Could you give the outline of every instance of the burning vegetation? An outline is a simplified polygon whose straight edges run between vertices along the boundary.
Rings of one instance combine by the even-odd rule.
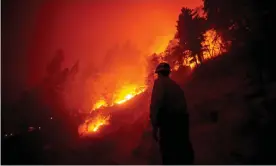
[[[80,125],[79,130],[79,134],[82,135],[89,135],[89,134],[97,132],[101,126],[109,125],[109,121],[111,117],[108,113],[108,115],[103,115],[101,111],[106,107],[111,107],[115,105],[121,105],[130,100],[136,96],[140,94],[146,90],[146,87],[138,87],[134,85],[124,86],[121,90],[116,91],[118,92],[114,94],[114,99],[111,103],[107,103],[107,101],[103,100],[98,101],[94,104],[90,113],[94,114],[96,115],[87,118],[84,123]]]
[[[151,88],[154,78],[154,70],[158,63],[165,61],[169,63],[172,67],[173,72],[178,72],[182,68],[186,68],[193,69],[208,60],[220,55],[226,51],[223,39],[215,29],[211,29],[205,25],[206,19],[197,15],[196,12],[190,9],[183,8],[177,22],[177,31],[175,35],[169,35],[160,37],[154,45],[149,48],[153,54],[145,54],[137,48],[131,42],[127,42],[122,45],[117,45],[109,50],[103,59],[103,64],[100,64],[98,70],[90,69],[87,75],[83,69],[81,75],[79,68],[80,63],[78,61],[70,68],[61,69],[61,64],[64,59],[63,51],[59,50],[56,56],[47,68],[47,77],[42,94],[47,100],[46,104],[55,112],[61,111],[56,109],[66,107],[65,110],[81,110],[81,112],[68,111],[70,115],[81,114],[81,118],[77,122],[79,135],[84,136],[97,133],[105,126],[110,125],[112,116],[110,113],[106,112],[106,108],[123,105],[130,100]],[[64,101],[64,105],[60,104],[59,101]]]
[[[218,68],[224,67],[232,71],[240,71],[241,75],[231,75],[231,84],[235,84],[232,89],[230,100],[242,97],[246,99],[245,103],[237,103],[236,107],[244,110],[249,105],[248,118],[242,115],[231,112],[232,108],[224,110],[223,115],[227,115],[229,111],[234,115],[228,120],[229,124],[241,120],[242,125],[237,126],[238,132],[233,137],[239,142],[232,144],[238,147],[238,154],[233,150],[215,143],[209,147],[215,148],[214,153],[206,157],[200,156],[199,162],[216,160],[215,162],[229,162],[234,156],[234,163],[252,163],[264,161],[269,164],[273,148],[273,140],[271,134],[273,127],[272,119],[264,117],[260,118],[261,122],[250,113],[252,103],[254,108],[253,113],[260,111],[267,115],[273,115],[273,95],[270,97],[270,87],[273,83],[273,61],[268,57],[268,53],[273,47],[270,40],[264,40],[271,37],[270,25],[273,19],[270,8],[272,5],[259,2],[258,8],[245,1],[225,1],[204,0],[203,14],[198,10],[182,8],[177,21],[175,33],[164,31],[163,37],[157,38],[151,46],[152,39],[145,41],[140,35],[146,35],[156,36],[153,34],[140,32],[135,38],[131,34],[136,34],[136,27],[140,28],[167,29],[152,21],[153,26],[146,23],[141,26],[140,21],[142,17],[138,17],[141,13],[147,16],[147,12],[135,12],[134,16],[125,15],[131,21],[113,21],[109,24],[106,18],[102,19],[95,13],[103,14],[111,18],[115,15],[120,18],[123,13],[117,14],[105,7],[104,13],[99,10],[86,10],[81,14],[72,11],[69,5],[65,5],[68,13],[62,15],[58,18],[54,18],[55,15],[46,15],[39,11],[38,21],[39,29],[35,29],[37,41],[29,45],[35,49],[30,52],[35,56],[28,58],[35,62],[34,57],[42,57],[52,52],[57,43],[65,48],[66,57],[60,49],[46,68],[46,78],[37,85],[35,76],[29,89],[23,93],[19,100],[7,108],[3,107],[10,117],[19,119],[4,118],[4,124],[3,140],[5,159],[7,164],[23,162],[27,164],[43,159],[50,160],[40,164],[73,163],[103,163],[109,156],[112,163],[142,162],[137,160],[148,159],[147,164],[152,162],[152,158],[143,154],[151,144],[144,135],[146,127],[142,123],[145,118],[145,112],[146,92],[150,92],[154,78],[154,70],[158,63],[165,61],[171,65],[173,78],[183,83],[187,75],[206,62],[224,54],[229,49],[228,44],[232,43],[232,47],[238,58],[244,52],[246,56],[236,59],[240,66],[233,70],[228,57],[223,58],[210,65],[209,72],[204,72],[204,66],[199,71],[203,71],[195,80],[189,82],[190,88],[189,94],[196,94],[204,89],[197,88],[204,84],[199,76],[217,71]],[[116,135],[108,135],[109,138],[95,144],[90,141],[84,141],[76,147],[70,145],[77,145],[78,136],[103,135],[114,129],[118,129]],[[135,43],[136,48],[129,42],[107,50],[109,40],[115,39],[110,43],[114,44],[126,39],[124,35],[132,41],[139,40],[144,41],[142,45]],[[238,83],[244,83],[244,76],[249,84],[249,94],[245,91],[233,96],[234,91],[241,92]],[[253,120],[255,129],[257,125],[257,132],[240,135],[239,128],[246,130]],[[220,109],[214,99],[214,110],[210,104],[212,122],[217,122],[217,113]],[[190,95],[198,100],[190,104],[202,103],[201,107],[206,105],[205,100],[209,93],[202,97]],[[213,126],[207,134],[211,136],[207,142],[217,142],[214,136],[217,128]],[[104,35],[99,33],[98,28],[91,29],[89,25],[94,26],[98,22],[107,30]],[[239,136],[253,140],[243,149],[239,140]],[[258,104],[254,102],[255,90],[258,98],[262,100],[260,110],[254,109]],[[65,13],[59,3],[54,13],[51,9],[51,14]],[[89,11],[93,11],[99,20],[94,20],[87,16]],[[38,66],[44,66],[42,62],[29,65],[33,69],[39,70]],[[115,151],[106,155],[106,143],[112,143],[110,151]],[[82,57],[87,54],[87,58],[73,64],[77,57]],[[73,66],[64,69],[61,63],[65,61]],[[229,72],[218,74],[225,77],[229,83]],[[29,75],[43,75],[31,69]],[[233,100],[222,103],[221,108],[231,104]],[[226,154],[217,156],[217,148]],[[159,21],[166,25],[165,18],[159,17]],[[252,67],[256,64],[260,72],[250,67],[253,60]],[[99,148],[103,150],[99,153],[92,153]],[[51,36],[50,33],[56,29],[60,29]],[[47,5],[43,10],[47,11],[51,5]],[[201,118],[199,114],[194,114],[196,119]],[[101,156],[98,160],[90,155]],[[129,131],[136,136],[130,138]],[[223,141],[228,144],[231,137]],[[79,20],[74,24],[69,20]],[[255,144],[253,148],[248,148],[250,144]],[[116,28],[120,29],[122,33],[117,33]],[[195,130],[201,131],[197,124]],[[72,147],[74,151],[79,153],[70,153]],[[134,103],[133,111],[129,106]],[[14,75],[6,73],[9,78]],[[98,36],[92,35],[95,30]],[[229,156],[228,149],[233,151]],[[72,162],[64,161],[73,158]],[[121,157],[126,159],[113,160]],[[117,22],[123,22],[119,27]],[[77,25],[72,28],[67,25]],[[47,23],[52,26],[46,28]],[[74,45],[74,49],[67,48]],[[224,65],[217,65],[223,61]],[[106,51],[105,57],[101,54]],[[205,113],[202,117],[205,122]],[[220,161],[216,158],[225,158]],[[229,92],[223,91],[222,95]],[[123,154],[113,155],[118,152]],[[88,70],[83,69],[87,65]],[[139,103],[137,99],[143,99]],[[87,60],[88,64],[82,62]],[[260,75],[255,77],[254,73]],[[104,38],[109,38],[105,42]],[[126,125],[132,123],[130,127]]]
[[[222,53],[226,52],[225,44],[222,39],[222,37],[213,29],[209,29],[211,30],[206,31],[203,36],[204,36],[204,40],[201,44],[204,50],[202,54],[203,58],[203,60],[207,60],[215,57],[222,54]]]
[[[109,121],[111,116],[109,115],[97,114],[96,116],[92,117],[86,119],[84,123],[80,125],[78,131],[81,136],[82,136],[88,133],[94,133],[98,131],[99,131],[100,128],[104,126],[109,124]]]
[[[141,86],[131,83],[133,84],[127,84],[123,86],[117,90],[112,94],[111,100],[105,100],[103,96],[99,97],[100,99],[93,104],[90,112],[92,112],[97,115],[86,118],[84,123],[80,125],[79,132],[80,135],[87,135],[98,132],[102,126],[108,125],[111,117],[112,116],[108,115],[104,116],[101,112],[103,112],[105,107],[111,107],[115,105],[119,105],[123,104],[138,95],[142,93],[147,89],[148,85],[145,84]],[[181,60],[183,61],[175,60],[172,66],[173,71],[177,71],[181,67],[190,67],[188,68],[193,69],[198,65],[208,60],[218,56],[225,52],[224,43],[222,39],[214,29],[210,29],[205,32],[203,36],[204,36],[204,40],[201,42],[202,50],[201,54],[202,58],[197,55],[192,57],[192,53],[190,50],[186,50],[182,53],[180,52],[178,56],[181,56]],[[179,46],[176,38],[170,42],[168,41],[169,45],[167,46],[167,50],[158,54],[154,54],[151,58],[155,58],[158,63],[165,61],[173,57],[172,56],[171,52]]]
[[[209,29],[211,30],[207,30],[203,35],[204,39],[201,43],[202,49],[201,58],[197,55],[196,54],[195,58],[191,56],[191,52],[189,50],[187,53],[188,55],[184,57],[183,64],[184,66],[188,66],[192,69],[196,68],[195,67],[203,62],[216,57],[220,55],[225,52],[226,52],[225,45],[225,44],[222,39],[222,37],[213,29]],[[199,59],[202,59],[201,62]]]
[[[201,44],[201,52],[197,54],[192,54],[194,53],[190,50],[183,50],[180,48],[179,39],[174,39],[170,41],[165,51],[159,54],[155,54],[154,53],[153,58],[157,63],[164,62],[169,62],[172,66],[172,70],[177,72],[180,67],[188,67],[191,69],[193,69],[198,65],[208,60],[216,57],[220,55],[222,55],[222,53],[226,52],[226,44],[223,40],[221,36],[219,35],[215,29],[209,29],[204,32],[203,37]]]
[[[109,70],[101,77],[98,85],[93,89],[103,88],[104,94],[100,91],[99,95],[94,95],[94,99],[90,108],[90,112],[94,113],[95,117],[91,117],[89,116],[81,126],[80,134],[85,135],[100,131],[98,127],[109,124],[110,116],[105,116],[101,115],[105,107],[111,107],[115,105],[121,105],[135,97],[137,95],[144,92],[153,82],[154,77],[153,72],[156,65],[161,62],[165,61],[171,64],[173,72],[177,72],[180,68],[187,67],[192,70],[206,61],[220,55],[226,51],[225,43],[222,38],[215,29],[210,29],[205,25],[206,19],[205,17],[201,17],[196,10],[192,10],[187,8],[183,8],[177,22],[177,34],[172,39],[172,36],[167,36],[163,38],[167,41],[160,40],[160,44],[157,44],[155,49],[153,49],[154,54],[153,54],[147,59],[136,56],[131,57],[127,56],[123,56],[120,61],[117,59],[112,63],[107,64],[116,70]],[[132,52],[131,45],[127,44],[124,49],[120,50],[117,54],[125,55],[125,51],[129,54],[139,54],[138,51]],[[116,73],[116,76],[120,77],[115,79],[114,75],[110,77],[110,73]],[[109,82],[110,78],[114,78],[115,82]],[[123,65],[118,71],[118,64]],[[113,49],[113,53],[117,51]],[[144,66],[141,71],[141,66]],[[145,68],[146,65],[149,68]]]

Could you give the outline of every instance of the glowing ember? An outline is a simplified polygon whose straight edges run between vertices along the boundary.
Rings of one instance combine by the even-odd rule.
[[[180,65],[178,64],[176,64],[173,68],[174,71],[177,71],[179,69]]]

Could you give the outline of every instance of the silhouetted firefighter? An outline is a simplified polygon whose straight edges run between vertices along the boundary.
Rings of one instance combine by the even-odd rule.
[[[163,164],[168,164],[172,165],[177,164],[193,164],[194,156],[193,150],[189,138],[189,118],[187,113],[187,109],[186,102],[183,90],[174,81],[170,79],[169,75],[171,70],[169,64],[165,63],[160,63],[157,67],[155,73],[158,73],[158,78],[155,80],[153,88],[150,109],[150,117],[153,129],[153,136],[155,140],[159,143],[161,155]]]

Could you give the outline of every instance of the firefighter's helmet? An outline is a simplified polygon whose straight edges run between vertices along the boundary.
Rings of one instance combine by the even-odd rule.
[[[164,62],[160,63],[157,67],[155,71],[155,73],[160,73],[158,72],[166,71],[170,72],[171,70],[170,65],[167,63]]]

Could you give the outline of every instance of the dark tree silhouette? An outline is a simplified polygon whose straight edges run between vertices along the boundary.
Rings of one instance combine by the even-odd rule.
[[[227,0],[223,1],[217,0],[204,0],[204,9],[207,15],[208,22],[215,28],[221,32],[225,39],[232,41],[232,49],[230,54],[246,57],[252,64],[252,68],[256,70],[250,71],[252,82],[259,85],[256,94],[264,100],[263,105],[265,109],[262,111],[266,111],[272,120],[268,120],[267,125],[262,126],[262,130],[255,131],[259,136],[258,147],[259,145],[259,154],[256,160],[260,163],[265,164],[270,164],[275,163],[275,157],[274,152],[276,147],[275,140],[275,136],[271,135],[275,121],[276,114],[275,113],[275,99],[268,98],[268,94],[272,95],[274,93],[265,90],[265,87],[268,83],[275,82],[276,78],[275,69],[276,71],[275,62],[273,57],[275,51],[274,47],[275,31],[273,26],[272,26],[275,20],[275,13],[273,1],[263,0],[265,1],[235,0]]]
[[[175,39],[174,39],[170,41],[168,46],[165,51],[165,53],[166,55],[164,60],[168,62],[169,64],[182,63],[183,63],[183,50],[178,43],[176,43]]]
[[[233,48],[238,47],[244,44],[248,38],[248,37],[252,36],[252,33],[256,27],[252,24],[256,25],[253,20],[257,21],[253,10],[251,1],[247,0],[236,0],[232,1],[228,0],[224,1],[212,0],[204,0],[204,9],[207,15],[208,21],[211,26],[217,30],[222,33],[223,37],[227,40],[233,41]]]
[[[194,55],[198,55],[199,61],[203,62],[202,61],[202,47],[201,43],[204,39],[203,35],[206,30],[207,30],[207,26],[206,21],[202,16],[201,18],[197,12],[194,12],[194,16],[193,20],[194,24],[193,34],[194,38],[192,38],[191,50]]]
[[[271,59],[271,54],[274,50],[272,44],[270,40],[275,32],[271,26],[274,21],[274,10],[272,10],[272,6],[274,6],[272,1],[261,1],[239,0],[228,0],[224,1],[216,0],[204,0],[204,10],[207,15],[207,20],[209,24],[221,33],[226,40],[230,40],[232,43],[232,50],[240,53],[243,49],[244,54],[248,55],[248,58],[251,58],[256,66],[260,72],[259,76],[259,80],[262,85],[263,79],[263,71],[266,71],[270,78],[271,79],[275,78],[274,70],[276,69],[273,64],[274,63]]]
[[[180,39],[179,40],[179,43],[182,48],[186,50],[190,48],[190,47],[188,42],[191,37],[191,35],[190,30],[193,29],[193,13],[192,9],[186,8],[182,8],[181,10],[181,14],[179,16],[177,23],[177,33],[176,38]]]
[[[182,8],[181,13],[179,16],[177,23],[177,31],[176,38],[179,39],[179,47],[181,47],[176,49],[178,53],[180,49],[182,53],[187,50],[189,50],[193,53],[191,54],[195,59],[197,55],[200,61],[201,60],[201,56],[202,48],[201,43],[203,39],[203,34],[206,30],[207,26],[206,27],[206,22],[204,18],[200,17],[198,13],[194,10],[187,8]]]

